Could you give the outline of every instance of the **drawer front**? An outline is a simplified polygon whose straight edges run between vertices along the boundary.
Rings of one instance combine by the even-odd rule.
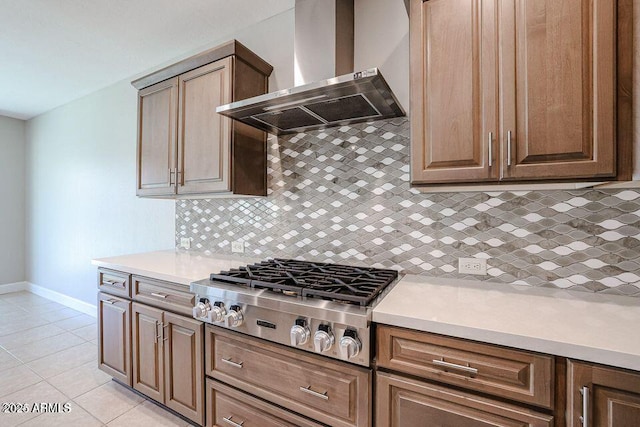
[[[130,279],[130,275],[125,273],[99,268],[98,271],[98,289],[102,292],[124,297],[131,298],[130,287],[131,280]]]
[[[555,424],[552,416],[536,412],[532,410],[440,386],[391,374],[376,372],[376,427],[402,427],[406,426],[419,427],[437,426],[476,427],[551,427]]]
[[[321,425],[263,401],[211,379],[207,379],[207,427],[297,427],[321,427]]]
[[[195,304],[195,295],[188,292],[188,287],[172,283],[153,280],[146,277],[132,276],[132,298],[137,301],[191,317],[193,308]]]
[[[552,356],[542,355],[427,333],[380,325],[377,331],[378,343],[377,354],[378,366],[413,375],[475,390],[501,397],[552,409],[553,405],[553,397],[554,360]]]
[[[206,340],[206,369],[208,375],[255,395],[321,422],[336,426],[368,426],[371,395],[370,378],[371,374],[369,370],[319,357],[226,331],[207,325]]]

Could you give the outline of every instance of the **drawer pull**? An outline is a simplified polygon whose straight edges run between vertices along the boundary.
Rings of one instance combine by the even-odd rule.
[[[303,392],[322,399],[324,400],[328,400],[329,398],[326,391],[323,393],[318,392],[311,390],[311,385],[307,386],[309,387],[302,387],[302,385],[299,389]]]
[[[224,359],[223,357],[222,362],[238,368],[243,368],[243,362],[234,362],[230,359],[232,358]]]
[[[112,299],[108,299],[110,300],[101,300],[105,303],[112,305],[116,303],[117,302],[119,301]]]
[[[170,295],[159,293],[151,293],[151,295],[157,297],[165,299]]]
[[[103,285],[113,286],[124,287],[124,282],[111,280],[103,279],[102,282]]]
[[[231,419],[234,417],[230,416],[228,417],[223,417],[223,421],[235,427],[243,427],[245,421],[241,421],[240,423],[237,423]]]
[[[435,365],[440,367],[452,369],[457,370],[468,373],[472,375],[478,375],[478,369],[467,366],[447,362],[441,359],[433,359],[432,362]]]

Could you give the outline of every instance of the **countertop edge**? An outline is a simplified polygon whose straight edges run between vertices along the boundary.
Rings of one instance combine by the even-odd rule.
[[[116,271],[142,276],[153,279],[161,280],[186,286],[188,287],[193,280],[188,278],[166,274],[160,273],[156,271],[145,269],[143,269],[116,263],[103,261],[95,259],[91,261],[92,265]]]
[[[372,315],[372,321],[376,323],[445,335],[487,343],[552,355],[633,370],[640,371],[640,358],[636,355],[555,341],[476,328],[433,321],[374,311]]]

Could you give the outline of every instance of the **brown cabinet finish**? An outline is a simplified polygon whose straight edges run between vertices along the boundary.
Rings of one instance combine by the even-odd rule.
[[[370,426],[369,413],[371,406],[370,370],[347,365],[261,341],[229,332],[207,325],[205,335],[205,367],[207,375],[274,403],[288,408],[323,423],[337,427]]]
[[[101,268],[98,268],[98,289],[103,292],[128,298],[130,298],[130,275],[123,273]]]
[[[543,355],[427,333],[380,325],[377,329],[377,356],[378,366],[416,376],[458,386],[504,398],[551,409],[554,403],[554,357]]]
[[[596,427],[636,427],[640,425],[640,373],[569,360],[567,370],[567,426],[582,427],[581,417],[586,415],[588,425]],[[583,393],[587,394],[583,401]]]
[[[206,379],[207,412],[207,427],[230,427],[232,422],[247,427],[320,427],[321,425],[244,393],[214,380]]]
[[[123,383],[131,386],[132,382],[130,334],[130,325],[131,303],[127,300],[102,293],[98,293],[98,365],[100,369]]]
[[[527,409],[440,386],[387,373],[376,372],[376,427],[420,427],[443,426],[470,427],[553,427],[553,417]]]
[[[495,0],[433,0],[429,1],[413,1],[411,13],[411,73],[412,179],[414,183],[424,182],[485,181],[498,179],[499,166],[495,140],[498,130],[497,112],[496,23],[497,4]]]
[[[162,332],[163,312],[158,309],[152,308],[142,304],[133,303],[132,308],[133,376],[133,388],[157,401],[162,402],[164,397],[164,355],[162,351]]]
[[[139,91],[138,100],[138,136],[137,159],[137,196],[166,196],[175,194],[175,174],[177,133],[176,132],[178,84],[178,79],[174,78],[156,84]]]
[[[511,146],[504,150],[503,165],[504,179],[585,178],[615,176],[616,168],[616,68],[616,0],[596,0],[589,2],[582,0],[501,0],[501,85],[502,89],[501,112],[503,141]]]
[[[233,121],[216,113],[217,106],[266,93],[271,67],[242,45],[234,41],[177,64],[133,82],[135,87],[145,87],[139,91],[138,180],[138,196],[168,197],[210,194],[235,194],[261,196],[266,195],[266,134]],[[168,79],[147,87],[142,86],[160,78]],[[169,75],[179,70],[183,73]]]
[[[204,328],[202,322],[165,312],[163,328],[163,339],[165,391],[164,402],[166,406],[202,425],[204,421],[204,405],[203,398],[204,394],[203,335]]]
[[[192,309],[195,304],[195,295],[187,292],[188,288],[185,286],[138,276],[132,276],[132,298],[136,301],[166,310],[190,316],[192,315]]]
[[[411,0],[410,36],[411,54],[411,181],[413,185],[474,182],[512,183],[518,181],[558,181],[612,178],[630,180],[631,114],[631,0],[482,0]]]

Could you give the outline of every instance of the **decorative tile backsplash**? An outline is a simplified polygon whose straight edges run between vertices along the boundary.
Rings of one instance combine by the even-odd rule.
[[[182,237],[193,237],[192,249],[230,254],[232,241],[244,240],[247,255],[260,258],[287,257],[330,262],[346,262],[378,267],[396,268],[408,273],[445,277],[456,277],[640,296],[640,192],[631,190],[526,191],[508,192],[423,194],[409,188],[409,123],[405,118],[361,124],[269,139],[269,195],[265,198],[243,199],[178,200],[176,212],[176,242]],[[459,257],[486,258],[488,276],[467,276],[456,273]]]

